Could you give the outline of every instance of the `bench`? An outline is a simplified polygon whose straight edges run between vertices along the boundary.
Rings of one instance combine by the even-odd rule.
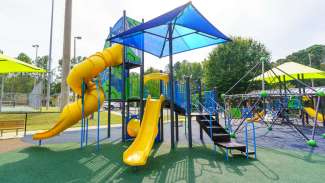
[[[4,135],[3,134],[3,130],[16,130],[16,135],[18,135],[18,130],[21,129],[25,129],[25,120],[0,120],[0,136]]]

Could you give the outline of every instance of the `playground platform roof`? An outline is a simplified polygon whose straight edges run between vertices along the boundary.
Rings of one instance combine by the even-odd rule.
[[[149,53],[161,58],[170,55],[187,51],[212,45],[223,43],[232,40],[222,33],[213,25],[189,2],[177,8],[147,22],[143,23],[124,32],[110,38],[110,41],[138,49]],[[169,36],[169,25],[172,25],[171,38]],[[169,50],[169,43],[172,42],[172,51]]]
[[[4,74],[22,72],[39,73],[43,73],[47,71],[43,69],[30,64],[26,63],[14,58],[1,54],[0,55],[0,74]]]
[[[277,83],[281,81],[289,81],[295,79],[302,79],[302,75],[304,79],[325,79],[325,72],[314,68],[310,67],[294,62],[286,62],[264,73],[264,80],[269,83]],[[259,81],[263,80],[263,78],[262,74],[252,79],[255,81]],[[297,77],[299,76],[300,78]]]

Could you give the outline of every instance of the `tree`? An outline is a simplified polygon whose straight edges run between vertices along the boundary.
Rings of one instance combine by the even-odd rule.
[[[311,67],[322,70],[325,70],[325,45],[314,45],[304,49],[300,50],[289,55],[285,58],[279,59],[276,61],[276,65],[278,65],[283,64],[283,63],[292,61],[295,62],[308,66],[310,66],[310,62],[311,63]],[[315,86],[320,85],[324,85],[325,81],[323,80],[315,80]],[[290,82],[293,84],[297,86],[297,83]]]
[[[295,62],[309,66],[311,61],[311,66],[318,69],[322,69],[325,70],[325,65],[323,65],[325,61],[325,45],[314,45],[302,50],[300,50],[289,55],[285,58],[284,59],[280,59],[276,61],[277,65],[279,65],[283,63],[291,61]],[[309,57],[310,55],[310,59],[309,61]]]
[[[42,68],[47,70],[48,68],[47,69],[48,65],[48,56],[47,55],[45,56],[39,57],[36,61],[35,65],[38,67]]]
[[[28,55],[24,53],[20,53],[17,57],[17,59],[26,63],[31,64],[32,64],[32,60]]]
[[[3,50],[0,49],[0,54],[3,54],[4,53]]]
[[[184,81],[184,76],[191,76],[191,80],[190,80],[192,88],[193,87],[195,87],[195,83],[200,79],[202,79],[203,75],[203,68],[201,63],[197,62],[190,63],[189,61],[185,60],[181,61],[183,62],[177,62],[175,63],[173,69],[174,67],[175,79],[176,81],[180,81],[180,82]]]
[[[145,94],[149,94],[153,97],[159,97],[160,93],[159,87],[160,85],[159,86],[159,81],[149,81],[145,84],[144,88],[145,92]],[[146,70],[145,70],[144,74],[147,74],[155,72],[160,72],[159,70],[152,67],[151,67]]]
[[[233,37],[232,40],[234,41],[219,46],[214,49],[209,55],[207,60],[203,62],[204,74],[204,81],[208,89],[212,89],[213,87],[217,87],[219,93],[225,93],[229,89],[246,73],[260,61],[261,57],[265,57],[269,62],[270,58],[270,54],[262,43],[249,38]],[[250,82],[249,80],[261,73],[261,69],[257,69],[250,74],[244,79],[233,89],[231,93],[242,93],[247,91]],[[265,70],[271,68],[271,64],[267,61],[265,64]],[[261,89],[251,84],[252,85],[251,89]]]
[[[144,71],[144,74],[147,74],[157,72],[161,72],[159,70],[152,67],[148,68],[148,69]]]

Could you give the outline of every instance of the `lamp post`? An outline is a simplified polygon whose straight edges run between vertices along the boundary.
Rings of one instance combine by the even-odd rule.
[[[51,15],[50,32],[50,39],[49,48],[48,65],[47,80],[47,88],[46,105],[46,109],[48,110],[50,103],[50,92],[51,76],[51,70],[52,54],[52,42],[53,26],[53,20],[54,4],[54,0],[51,0]]]
[[[32,45],[33,48],[35,48],[35,61],[34,59],[35,63],[36,64],[37,59],[38,55],[38,51],[39,45],[37,44]]]
[[[38,51],[39,45],[37,44],[32,45],[33,48],[35,48],[35,58],[34,62],[36,62],[33,64],[37,65]],[[37,82],[37,78],[35,76],[34,81],[34,89],[35,87]]]
[[[75,36],[74,39],[74,50],[73,55],[74,53],[73,58],[74,64],[77,64],[76,57],[76,44],[77,40],[81,40],[83,38],[80,36]],[[77,94],[73,93],[73,99],[76,100],[76,95]]]
[[[80,40],[83,38],[80,36],[75,36],[74,39],[74,61],[76,65],[76,43],[77,41],[75,40]]]

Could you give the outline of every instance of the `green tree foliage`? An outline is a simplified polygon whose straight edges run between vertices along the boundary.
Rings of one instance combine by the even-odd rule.
[[[284,59],[280,59],[276,61],[277,65],[279,65],[283,63],[291,61],[295,62],[309,66],[309,65],[311,61],[311,66],[318,69],[322,69],[325,70],[325,64],[324,66],[325,60],[325,45],[314,45],[302,50],[300,50],[289,55],[285,58]],[[309,57],[310,55],[310,59]]]
[[[32,64],[32,60],[28,55],[24,53],[20,53],[17,57],[17,59],[26,63]]]
[[[42,68],[47,70],[48,68],[47,69],[48,65],[48,56],[46,56],[48,55],[37,58],[35,65],[38,67]]]
[[[260,61],[261,57],[264,57],[268,60],[270,60],[270,54],[262,43],[249,38],[233,37],[232,40],[234,41],[219,46],[214,49],[209,55],[208,59],[203,62],[204,74],[204,81],[208,89],[215,87],[219,88],[218,89],[219,93],[224,93],[229,89],[243,76],[253,67]],[[247,77],[240,82],[230,93],[242,93],[249,90],[258,89],[256,85],[250,84],[249,80],[261,73],[261,69],[255,69],[255,71],[250,73]],[[271,65],[268,61],[265,65],[265,69],[271,68]]]
[[[158,98],[160,95],[160,82],[158,81],[151,80],[153,81],[149,81],[145,84],[144,89],[145,95],[151,94],[150,95],[154,98]],[[144,71],[146,72],[143,73],[147,74],[155,72],[160,72],[159,70],[152,67],[151,67]]]
[[[311,67],[322,70],[325,70],[325,45],[314,45],[302,50],[300,50],[289,55],[285,58],[279,59],[276,61],[276,65],[278,65],[283,64],[283,63],[292,61],[295,62],[305,65],[310,66],[310,62],[311,63]],[[325,84],[325,80],[316,80],[315,82],[315,86],[319,85],[323,85]],[[297,86],[297,83],[295,83],[291,82],[292,86],[295,85]]]

